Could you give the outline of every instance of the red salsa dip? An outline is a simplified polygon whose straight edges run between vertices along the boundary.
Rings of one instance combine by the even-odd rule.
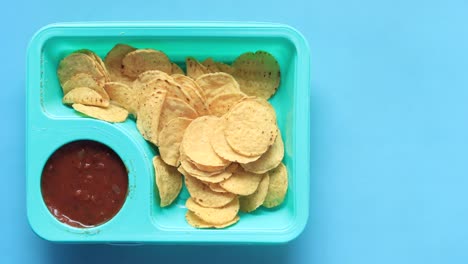
[[[82,140],[67,144],[58,149],[48,160],[42,172],[41,184],[42,196],[49,210],[58,220],[71,226],[83,228],[96,226],[107,221],[117,214],[125,201],[128,189],[128,172],[120,157],[110,148],[98,142],[87,140]]]

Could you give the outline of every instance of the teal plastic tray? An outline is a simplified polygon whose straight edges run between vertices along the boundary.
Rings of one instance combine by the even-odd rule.
[[[58,242],[97,243],[277,243],[290,241],[302,232],[307,222],[309,209],[309,156],[310,62],[308,45],[302,35],[289,26],[266,23],[237,23],[215,22],[199,23],[119,22],[115,23],[66,23],[49,25],[38,31],[30,42],[27,58],[26,161],[27,212],[30,225],[36,234],[45,239]],[[278,123],[285,143],[285,162],[289,175],[289,189],[284,203],[280,207],[272,209],[261,208],[251,214],[241,214],[239,222],[231,227],[219,230],[194,229],[185,222],[185,200],[189,197],[185,189],[172,206],[160,209],[151,159],[156,153],[137,131],[133,119],[116,125],[80,116],[72,109],[61,104],[62,93],[56,74],[57,65],[61,59],[74,50],[86,48],[94,51],[102,57],[117,43],[125,43],[140,48],[154,48],[164,51],[176,63],[183,65],[186,56],[193,56],[201,60],[210,57],[223,62],[232,62],[239,54],[249,51],[264,50],[273,54],[280,64],[282,76],[280,88],[275,96],[270,100],[277,112]],[[123,160],[129,171],[129,191],[127,199],[119,213],[111,220],[97,227],[84,229],[71,227],[58,221],[47,209],[41,195],[40,180],[43,167],[52,153],[62,145],[79,139],[89,139],[104,143],[113,149]]]

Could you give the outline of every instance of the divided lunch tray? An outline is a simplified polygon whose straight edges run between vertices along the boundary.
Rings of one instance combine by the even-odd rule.
[[[27,214],[30,225],[36,234],[45,239],[57,242],[96,243],[276,243],[291,241],[302,232],[307,222],[309,210],[310,106],[310,61],[309,48],[303,36],[291,27],[285,25],[268,23],[184,22],[163,23],[155,22],[95,22],[53,24],[43,28],[36,33],[30,42],[27,55],[26,114],[26,176]],[[152,48],[164,51],[170,59],[184,68],[185,56],[193,56],[199,60],[212,56],[214,60],[230,63],[240,54],[250,51],[264,50],[274,55],[278,61],[281,69],[281,82],[278,92],[270,100],[276,111],[285,147],[284,162],[287,166],[289,177],[288,193],[284,202],[280,207],[269,209],[261,207],[251,214],[240,213],[240,222],[226,229],[195,229],[185,222],[187,191],[183,189],[177,200],[169,207],[160,209],[152,162],[152,157],[158,153],[137,131],[134,120],[129,119],[123,123],[113,124],[79,115],[70,107],[63,105],[61,101],[63,95],[55,72],[60,60],[77,49],[91,49],[103,58],[116,43],[124,43],[139,48]],[[116,216],[104,224],[91,228],[75,228],[59,222],[48,210],[42,198],[40,183],[42,170],[47,160],[58,148],[67,143],[84,139],[94,140],[107,145],[121,157],[129,172],[129,192],[124,205]]]

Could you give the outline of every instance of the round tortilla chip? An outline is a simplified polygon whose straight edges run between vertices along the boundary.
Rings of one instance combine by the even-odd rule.
[[[137,95],[135,91],[129,86],[123,83],[117,82],[109,82],[104,85],[104,88],[113,103],[126,109],[132,114],[136,117],[137,109]]]
[[[159,139],[158,141],[160,154],[165,163],[173,166],[177,166],[179,161],[180,155],[180,146],[185,130],[192,121],[192,119],[181,117],[177,117],[168,122],[162,129],[159,135]]]
[[[255,99],[245,99],[233,107],[227,116],[226,121],[225,132],[224,130],[226,140],[233,150],[243,155],[251,157],[261,155],[267,151],[268,147],[274,143],[278,130],[276,123],[276,115],[266,106]]]
[[[61,85],[63,86],[65,82],[69,80],[73,76],[79,73],[84,73],[89,74],[93,78],[99,83],[105,83],[105,77],[98,69],[97,64],[92,58],[85,54],[81,53],[72,53],[60,61],[57,71],[57,74]]]
[[[272,55],[264,51],[257,51],[256,53],[248,52],[241,55],[233,62],[233,66],[234,70],[233,75],[239,84],[242,91],[250,96],[256,96],[267,100],[275,93],[279,86],[280,80],[280,68],[278,63]]]
[[[247,97],[241,100],[255,100],[256,102],[261,104],[265,109],[266,110],[270,112],[270,114],[276,117],[276,113],[274,107],[266,100],[262,98],[256,97]]]
[[[197,78],[201,75],[211,72],[208,69],[194,58],[192,57],[187,57],[186,60],[186,66],[187,76],[195,80]]]
[[[194,165],[192,161],[191,162],[188,158],[184,158],[182,153],[181,151],[180,158],[181,165],[190,175],[197,176],[206,177],[210,177],[214,175],[220,174],[220,173],[224,172],[224,169],[218,171],[210,172],[205,171],[201,170]]]
[[[204,221],[210,224],[222,225],[223,224],[232,221],[236,217],[239,210],[239,199],[235,196],[230,202],[222,207],[216,208],[208,208],[204,207],[199,204],[192,198],[187,199],[186,204],[187,209],[193,212],[197,216]]]
[[[213,135],[215,127],[219,124],[219,118],[212,116],[202,116],[193,121],[186,130],[182,142],[184,153],[189,159],[195,163],[198,168],[202,165],[204,170],[217,168],[219,167],[223,168],[229,165],[230,162],[218,156],[210,144],[210,140]]]
[[[125,84],[130,87],[133,87],[134,78],[131,78],[127,76],[123,75],[123,74],[118,76],[113,74],[110,74],[111,81],[113,82],[117,82]]]
[[[104,60],[104,63],[111,77],[111,80],[115,81],[119,81],[122,76],[122,67],[123,69],[122,62],[123,58],[129,53],[136,50],[137,49],[133,47],[125,44],[116,44],[107,54]]]
[[[182,187],[182,178],[181,174],[177,170],[177,169],[166,164],[162,160],[159,155],[153,158],[153,164],[155,171],[155,177],[156,185],[159,191],[160,202],[160,206],[165,207],[169,205],[176,199],[180,192]]]
[[[185,97],[187,101],[197,112],[200,116],[205,115],[209,115],[210,113],[204,99],[195,86],[197,84],[193,80],[188,77],[177,74],[173,76],[174,81],[180,86],[181,90]]]
[[[93,57],[97,63],[98,67],[98,69],[102,72],[105,77],[106,82],[110,82],[111,80],[110,74],[107,69],[103,61],[97,54],[93,53]]]
[[[190,87],[182,86],[182,91],[188,99],[189,104],[190,104],[200,117],[201,116],[206,115],[210,115],[210,112],[205,102],[197,91]]]
[[[186,215],[186,219],[187,223],[193,227],[198,228],[217,228],[215,229],[225,228],[234,224],[238,222],[240,218],[237,216],[232,220],[226,223],[220,224],[211,224],[206,222],[200,218],[194,213],[191,211],[187,211]]]
[[[192,162],[197,168],[203,171],[210,172],[216,172],[224,170],[226,167],[230,165],[230,163],[228,160],[227,163],[225,165],[215,166],[211,166],[207,165],[199,164],[195,162]]]
[[[215,62],[216,66],[218,67],[219,71],[227,73],[232,75],[234,72],[234,68],[231,66],[227,64],[219,62]]]
[[[106,107],[109,106],[109,100],[104,99],[101,95],[94,90],[87,87],[77,87],[72,90],[65,95],[61,101],[65,104],[70,104],[77,103],[86,105]]]
[[[210,57],[206,59],[201,63],[201,64],[205,66],[209,72],[213,73],[217,72],[221,72],[220,71],[215,61]]]
[[[139,49],[129,53],[122,59],[123,73],[124,74],[130,77],[136,78],[140,74],[146,71],[153,70],[159,70],[170,74],[172,69],[171,63],[167,55],[160,51],[152,49]]]
[[[232,162],[245,163],[252,162],[260,158],[260,155],[251,157],[244,156],[236,152],[230,147],[225,138],[224,132],[225,128],[225,123],[220,121],[220,125],[216,127],[213,135],[210,142],[216,154],[223,158]]]
[[[208,102],[208,107],[211,114],[220,117],[229,112],[232,107],[233,107],[243,99],[246,98],[246,95],[240,92],[236,92],[232,93],[225,93],[219,94],[213,98],[211,98]]]
[[[255,210],[264,203],[265,197],[267,196],[269,181],[270,181],[270,177],[268,173],[265,173],[257,189],[253,194],[246,196],[242,196],[239,198],[240,202],[240,210],[243,212],[251,212]]]
[[[231,193],[242,195],[249,195],[255,192],[258,187],[260,182],[264,175],[262,174],[256,174],[249,172],[244,171],[240,166],[233,174],[232,176],[224,181],[219,183],[221,187]]]
[[[269,208],[275,207],[279,205],[283,202],[287,192],[288,186],[288,174],[286,166],[282,162],[278,167],[274,169],[269,172],[270,178],[268,190],[263,206]]]
[[[189,86],[195,90],[199,94],[203,101],[206,101],[206,97],[203,91],[193,79],[187,76],[180,74],[174,74],[170,76],[172,76],[174,80],[182,86]]]
[[[159,121],[159,133],[166,124],[167,124],[173,119],[180,117],[182,117],[190,119],[194,119],[198,117],[197,113],[192,107],[182,100],[175,98],[167,96],[164,103]]]
[[[123,108],[111,104],[106,108],[94,106],[89,106],[75,103],[72,106],[75,110],[83,114],[93,118],[109,122],[115,123],[120,122],[124,122],[128,115],[128,111]]]
[[[80,87],[87,87],[92,89],[99,93],[103,98],[105,98],[109,99],[109,98],[103,87],[105,83],[101,80],[97,80],[87,73],[78,73],[74,75],[69,79],[62,85],[62,88],[64,95],[66,94],[75,88]]]
[[[185,184],[188,191],[193,200],[199,204],[204,207],[211,208],[215,208],[224,206],[232,201],[237,195],[230,193],[220,193],[212,191],[210,188],[201,181],[191,176],[185,175]]]
[[[202,90],[203,90],[208,101],[220,94],[227,93],[240,93],[241,91],[237,82],[232,76],[226,73],[222,72],[218,72],[216,73],[212,73],[204,74],[200,76],[196,79],[196,82]]]
[[[167,91],[166,97],[175,97],[171,89],[168,89],[166,81],[172,80],[172,78],[167,74],[161,71],[157,70],[152,70],[141,73],[138,78],[134,80],[131,86],[135,92],[137,100],[137,109],[139,109],[141,103],[145,101],[149,95],[153,93],[154,91],[163,89]]]
[[[136,87],[138,90],[140,95],[139,96],[140,98],[144,97],[149,93],[154,90],[163,89],[167,91],[167,96],[179,99],[185,102],[190,105],[190,101],[182,91],[182,90],[181,86],[172,80],[173,79],[169,76],[171,79],[162,79],[156,78],[149,81],[143,84],[139,90],[137,85]]]
[[[284,156],[284,145],[280,134],[279,132],[272,146],[257,160],[249,163],[241,164],[242,167],[247,171],[253,172],[258,174],[265,173],[277,167],[281,162]]]
[[[138,117],[136,123],[137,128],[141,135],[147,140],[151,142],[156,145],[158,140],[160,120],[161,115],[163,106],[165,102],[166,98],[167,91],[163,90],[156,90],[142,103],[138,112]]]
[[[210,182],[206,183],[212,191],[216,192],[225,193],[228,191],[226,190],[225,189],[221,187],[219,183],[208,183]]]
[[[182,174],[187,175],[187,174],[200,180],[204,182],[211,183],[218,183],[223,181],[227,179],[232,176],[232,170],[229,166],[225,170],[218,172],[206,172],[202,171],[195,167],[192,163],[185,159],[181,159],[180,162],[181,162],[181,166],[179,168],[179,172],[180,170]]]
[[[225,170],[225,171],[209,176],[201,176],[196,174],[192,175],[194,177],[204,182],[211,183],[218,183],[223,181],[229,178],[234,174],[230,171]]]
[[[100,57],[94,52],[88,49],[82,49],[80,50],[75,51],[75,53],[82,53],[87,55],[91,57],[96,63],[98,69],[102,74],[105,78],[106,83],[111,81],[109,73],[104,63]]]
[[[177,64],[172,62],[171,65],[171,74],[184,74],[184,72]]]
[[[156,79],[165,80],[173,80],[173,79],[170,75],[165,72],[158,70],[148,70],[138,75],[137,81],[138,80],[141,84],[147,83]]]

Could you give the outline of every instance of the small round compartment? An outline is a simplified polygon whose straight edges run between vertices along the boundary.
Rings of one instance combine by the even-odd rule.
[[[100,142],[89,140],[79,140],[65,144],[55,151],[48,159],[42,171],[41,182],[41,193],[46,206],[52,215],[61,222],[74,227],[83,228],[94,227],[105,223],[114,217],[120,210],[124,204],[127,197],[129,186],[128,171],[124,163],[114,150]]]

